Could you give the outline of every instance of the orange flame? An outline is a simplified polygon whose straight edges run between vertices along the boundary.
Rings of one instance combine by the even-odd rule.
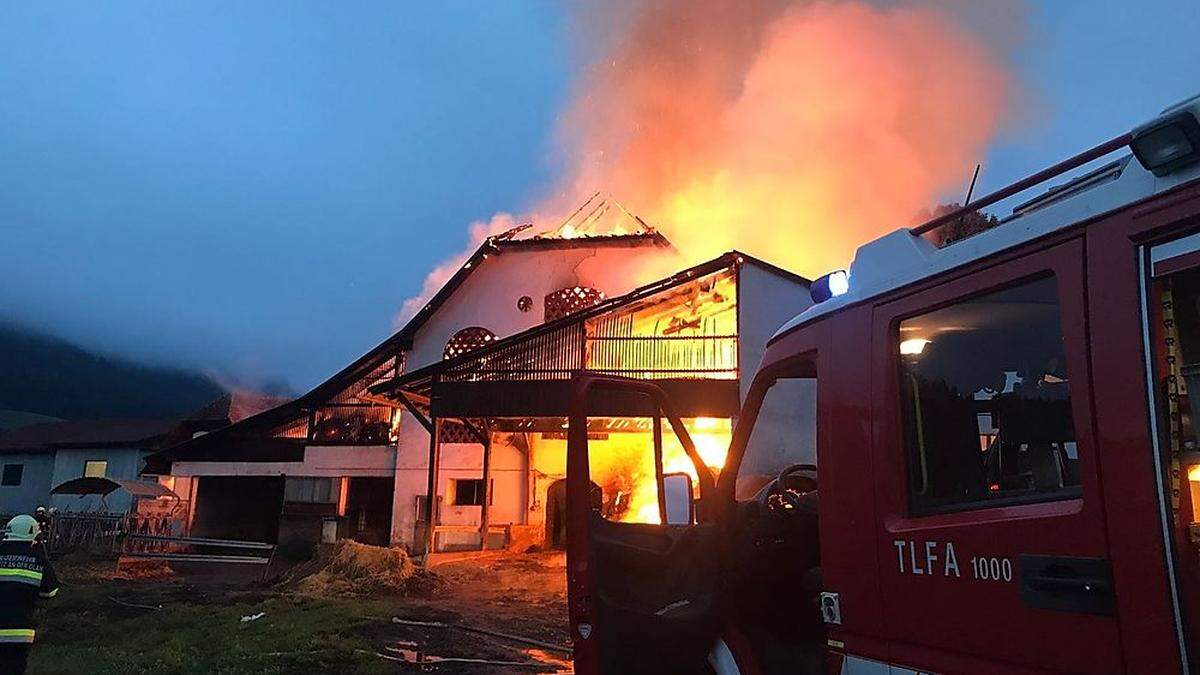
[[[846,264],[859,242],[901,226],[948,188],[962,184],[1004,118],[1011,82],[998,57],[948,14],[929,7],[878,8],[859,2],[786,4],[769,0],[673,0],[645,3],[603,43],[614,46],[600,54],[582,83],[562,131],[566,154],[576,162],[557,193],[572,201],[589,190],[606,189],[667,236],[693,262],[736,248],[813,276]]]
[[[612,432],[606,440],[589,442],[589,457],[591,478],[603,491],[608,517],[625,522],[660,524],[657,482],[655,478],[652,433],[648,432]],[[683,421],[704,464],[718,473],[724,465],[731,435],[730,419],[714,418],[697,418]],[[687,473],[695,487],[698,483],[697,470],[665,420],[663,426],[663,474]]]
[[[857,244],[903,225],[949,190],[957,192],[1008,115],[1014,88],[996,41],[971,32],[949,12],[991,12],[990,23],[1020,15],[1012,3],[999,10],[970,3],[922,2],[880,7],[863,1],[790,3],[782,0],[659,0],[584,5],[575,43],[592,50],[557,134],[567,170],[528,216],[542,230],[558,226],[591,193],[604,190],[665,235],[683,253],[683,263],[694,263],[736,248],[812,277],[847,264]],[[476,236],[503,230],[515,220],[504,214],[473,227]],[[427,296],[456,266],[438,268],[425,286]],[[648,266],[643,283],[662,266]]]

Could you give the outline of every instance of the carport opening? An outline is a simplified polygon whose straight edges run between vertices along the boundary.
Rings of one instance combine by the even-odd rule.
[[[280,518],[283,502],[285,478],[281,477],[221,476],[199,477],[195,511],[192,521],[191,534],[196,537],[201,537],[275,543],[278,539]]]

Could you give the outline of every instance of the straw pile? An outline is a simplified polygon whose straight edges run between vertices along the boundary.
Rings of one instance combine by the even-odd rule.
[[[299,593],[310,595],[354,595],[384,592],[396,593],[408,590],[417,574],[417,568],[405,550],[401,548],[388,548],[368,545],[348,540],[339,540],[330,552],[322,554],[315,572],[299,580],[296,589]]]

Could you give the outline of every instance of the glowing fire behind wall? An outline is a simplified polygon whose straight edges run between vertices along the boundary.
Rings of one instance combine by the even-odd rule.
[[[618,432],[608,434],[605,439],[589,441],[590,478],[603,490],[606,517],[624,522],[660,523],[657,486],[653,452],[653,436],[651,432]],[[716,474],[724,465],[731,435],[730,419],[696,418],[683,421],[704,463]],[[693,487],[699,482],[695,468],[668,423],[663,421],[663,474],[685,473],[692,477]]]
[[[650,0],[585,4],[576,14],[572,36],[584,63],[557,135],[564,171],[545,199],[519,218],[504,214],[473,226],[473,241],[530,219],[538,231],[551,230],[596,190],[606,191],[667,236],[690,263],[736,247],[812,277],[847,263],[858,243],[904,225],[948,190],[958,193],[990,140],[1006,120],[1015,92],[999,41],[970,32],[962,18],[969,14],[1010,32],[1023,14],[1018,3],[944,2],[877,3],[762,0]],[[431,275],[424,293],[432,292],[461,262],[461,256]],[[658,266],[643,276],[662,274]]]

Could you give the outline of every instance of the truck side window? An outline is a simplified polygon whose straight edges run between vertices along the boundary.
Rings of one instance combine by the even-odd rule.
[[[899,382],[907,456],[910,508],[917,514],[1067,498],[1079,495],[1078,449],[1071,414],[1069,387],[1055,278],[1048,276],[959,302],[900,322],[895,348],[900,351]]]

